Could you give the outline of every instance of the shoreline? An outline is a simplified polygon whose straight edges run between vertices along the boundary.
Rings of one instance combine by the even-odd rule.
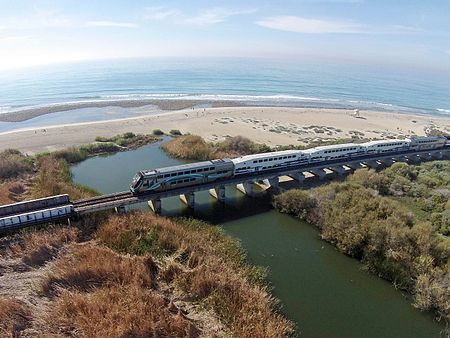
[[[93,142],[96,136],[108,137],[127,132],[149,134],[157,128],[167,133],[173,129],[178,129],[184,134],[189,133],[198,135],[211,142],[218,142],[230,136],[245,136],[258,143],[264,143],[271,146],[292,144],[296,145],[307,144],[315,140],[393,138],[414,135],[424,135],[432,129],[450,133],[450,118],[388,112],[360,110],[360,116],[354,116],[353,109],[340,109],[240,106],[233,107],[189,108],[118,119],[74,123],[7,131],[0,133],[0,150],[14,148],[26,153],[33,154],[40,152],[57,150]]]

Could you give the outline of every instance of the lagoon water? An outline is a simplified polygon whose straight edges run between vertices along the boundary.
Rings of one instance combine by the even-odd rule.
[[[439,337],[444,327],[433,320],[432,316],[414,309],[409,298],[395,289],[388,283],[364,271],[360,263],[336,251],[334,247],[321,240],[316,229],[309,225],[272,209],[269,200],[247,198],[232,187],[227,187],[227,197],[225,205],[218,204],[207,192],[197,193],[195,211],[189,210],[177,198],[163,199],[163,215],[176,216],[194,216],[220,226],[230,235],[240,239],[251,263],[269,267],[269,280],[273,288],[273,294],[281,300],[283,313],[296,324],[303,337],[397,337]],[[158,143],[131,151],[89,159],[72,167],[73,178],[75,182],[93,187],[103,193],[108,193],[127,190],[131,177],[140,169],[173,165],[181,162],[168,157],[159,147]],[[145,205],[139,206],[147,209]]]
[[[450,79],[449,74],[440,74],[416,70],[384,67],[377,65],[337,64],[321,61],[255,59],[235,58],[201,58],[179,59],[172,58],[160,59],[155,58],[127,60],[86,62],[25,69],[0,73],[0,113],[25,107],[84,101],[102,101],[126,99],[182,99],[235,100],[256,104],[260,103],[316,107],[348,107],[382,109],[429,114],[450,114]]]

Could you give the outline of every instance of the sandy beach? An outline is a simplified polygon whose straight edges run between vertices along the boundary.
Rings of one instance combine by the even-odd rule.
[[[0,150],[14,148],[28,154],[50,151],[93,142],[97,136],[112,136],[123,132],[150,133],[156,128],[168,132],[172,129],[178,129],[183,133],[197,134],[209,141],[218,141],[230,136],[243,135],[257,142],[270,145],[303,144],[320,139],[324,140],[355,137],[380,139],[416,135],[425,135],[427,130],[434,129],[450,132],[450,118],[371,111],[360,111],[356,117],[353,110],[333,109],[266,107],[245,107],[229,107],[191,108],[168,111],[161,113],[117,120],[82,123],[0,133]]]

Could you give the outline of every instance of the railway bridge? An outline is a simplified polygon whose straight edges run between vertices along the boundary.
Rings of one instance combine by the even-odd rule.
[[[208,191],[220,202],[225,202],[225,186],[235,185],[240,191],[250,196],[255,196],[255,185],[262,186],[264,190],[280,191],[280,177],[284,181],[289,180],[297,182],[296,186],[301,187],[313,177],[323,180],[328,178],[343,176],[357,169],[366,167],[376,169],[389,166],[397,162],[403,162],[415,164],[425,161],[443,159],[450,160],[450,146],[441,149],[414,151],[407,151],[385,154],[374,154],[348,158],[340,158],[321,162],[304,164],[287,168],[276,168],[262,172],[251,173],[202,184],[139,195],[135,195],[129,191],[120,192],[71,202],[67,197],[55,196],[40,200],[28,201],[6,206],[0,206],[0,233],[42,223],[64,219],[72,219],[90,213],[114,209],[118,212],[124,212],[127,205],[147,202],[152,210],[156,213],[161,213],[163,200],[168,197],[179,196],[188,207],[195,208],[195,193],[201,191]]]

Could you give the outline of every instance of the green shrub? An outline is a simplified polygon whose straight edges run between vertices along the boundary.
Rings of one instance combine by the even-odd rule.
[[[164,132],[163,131],[159,129],[155,129],[154,131],[153,129],[153,135],[155,135],[159,136],[164,135]]]
[[[172,135],[177,136],[178,136],[182,135],[181,131],[176,129],[172,129],[172,131],[171,129],[169,133]]]

